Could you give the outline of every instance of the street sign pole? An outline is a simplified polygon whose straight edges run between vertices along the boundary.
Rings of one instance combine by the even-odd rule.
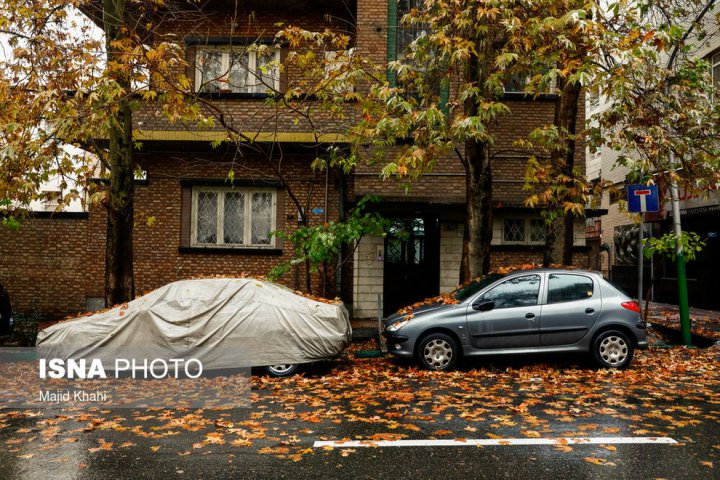
[[[643,253],[644,245],[644,224],[646,212],[655,212],[659,211],[659,199],[657,185],[634,184],[627,187],[627,191],[628,211],[640,214],[640,221],[638,235],[638,302],[642,311],[643,309],[642,303],[643,297],[644,273],[644,257]]]
[[[644,270],[643,266],[644,262],[643,253],[643,247],[644,223],[645,213],[641,211],[640,216],[640,224],[638,238],[638,303],[642,312],[644,309],[642,302],[643,296],[643,280]]]

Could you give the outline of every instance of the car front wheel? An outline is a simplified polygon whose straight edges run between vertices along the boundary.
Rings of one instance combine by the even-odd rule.
[[[627,335],[620,331],[606,331],[597,336],[593,343],[593,354],[598,365],[604,368],[609,368],[622,369],[628,366],[632,359],[634,350],[632,342]]]
[[[454,366],[457,360],[459,353],[459,349],[455,340],[451,337],[445,334],[439,333],[433,333],[422,339],[419,345],[418,356],[420,363],[426,368],[431,370],[446,371],[451,370]]]
[[[264,367],[266,373],[271,376],[276,377],[286,377],[294,375],[299,369],[299,365],[295,364],[278,364]]]

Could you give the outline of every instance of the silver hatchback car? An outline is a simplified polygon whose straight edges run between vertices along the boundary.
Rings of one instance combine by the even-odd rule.
[[[601,367],[623,369],[632,361],[634,349],[647,349],[646,326],[641,317],[639,305],[607,281],[597,272],[556,269],[519,270],[506,275],[492,274],[458,289],[451,294],[449,302],[424,305],[409,312],[399,312],[385,319],[383,334],[387,340],[389,352],[399,357],[417,359],[425,368],[442,371],[452,369],[460,356],[509,355],[534,353],[587,352]]]

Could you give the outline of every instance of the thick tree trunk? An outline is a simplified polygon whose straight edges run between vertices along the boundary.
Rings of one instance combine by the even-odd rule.
[[[543,265],[547,267],[553,264],[572,265],[572,249],[574,233],[574,224],[575,216],[571,214],[567,214],[558,217],[549,225],[546,228],[546,246],[543,257]]]
[[[460,283],[464,283],[489,272],[490,264],[490,247],[492,236],[492,179],[490,159],[490,143],[476,140],[466,140],[465,145],[466,199],[466,223],[464,232],[460,274]],[[486,73],[489,69],[489,65],[483,65],[481,59],[490,57],[484,52],[481,57],[475,55],[467,62],[465,72],[465,81],[485,89]],[[464,102],[464,115],[468,117],[477,116],[479,112],[478,99],[470,98]],[[478,52],[492,48],[492,42],[481,39],[478,43]]]
[[[568,177],[572,177],[575,155],[575,141],[573,137],[576,131],[576,125],[581,88],[579,83],[572,84],[566,83],[562,87],[561,94],[555,104],[554,123],[561,133],[561,138],[565,139],[563,146],[552,151],[550,160],[553,166]],[[557,264],[572,265],[573,231],[574,216],[570,214],[561,214],[546,227],[546,244],[543,259],[543,265]]]
[[[110,180],[109,195],[106,203],[107,213],[107,231],[105,265],[105,298],[107,306],[129,301],[134,298],[133,255],[134,202],[134,171],[132,159],[132,111],[129,103],[131,86],[128,72],[115,70],[110,75],[127,94],[118,99],[116,110],[109,109],[109,148]],[[126,6],[124,0],[104,0],[104,23],[106,38],[107,59],[109,66],[114,62],[122,63],[122,59],[117,58],[120,54],[112,43],[126,38],[127,34],[123,27]]]
[[[477,277],[488,273],[490,266],[490,248],[492,237],[492,180],[489,147],[488,143],[474,142],[467,142],[465,146],[467,162],[466,175],[466,223],[463,240],[463,253],[461,263],[461,274],[460,283],[464,283]]]

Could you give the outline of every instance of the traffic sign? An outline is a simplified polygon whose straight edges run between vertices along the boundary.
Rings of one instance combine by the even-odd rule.
[[[627,186],[627,197],[628,211],[633,213],[650,212],[659,212],[659,205],[657,185],[650,185],[634,184]]]

